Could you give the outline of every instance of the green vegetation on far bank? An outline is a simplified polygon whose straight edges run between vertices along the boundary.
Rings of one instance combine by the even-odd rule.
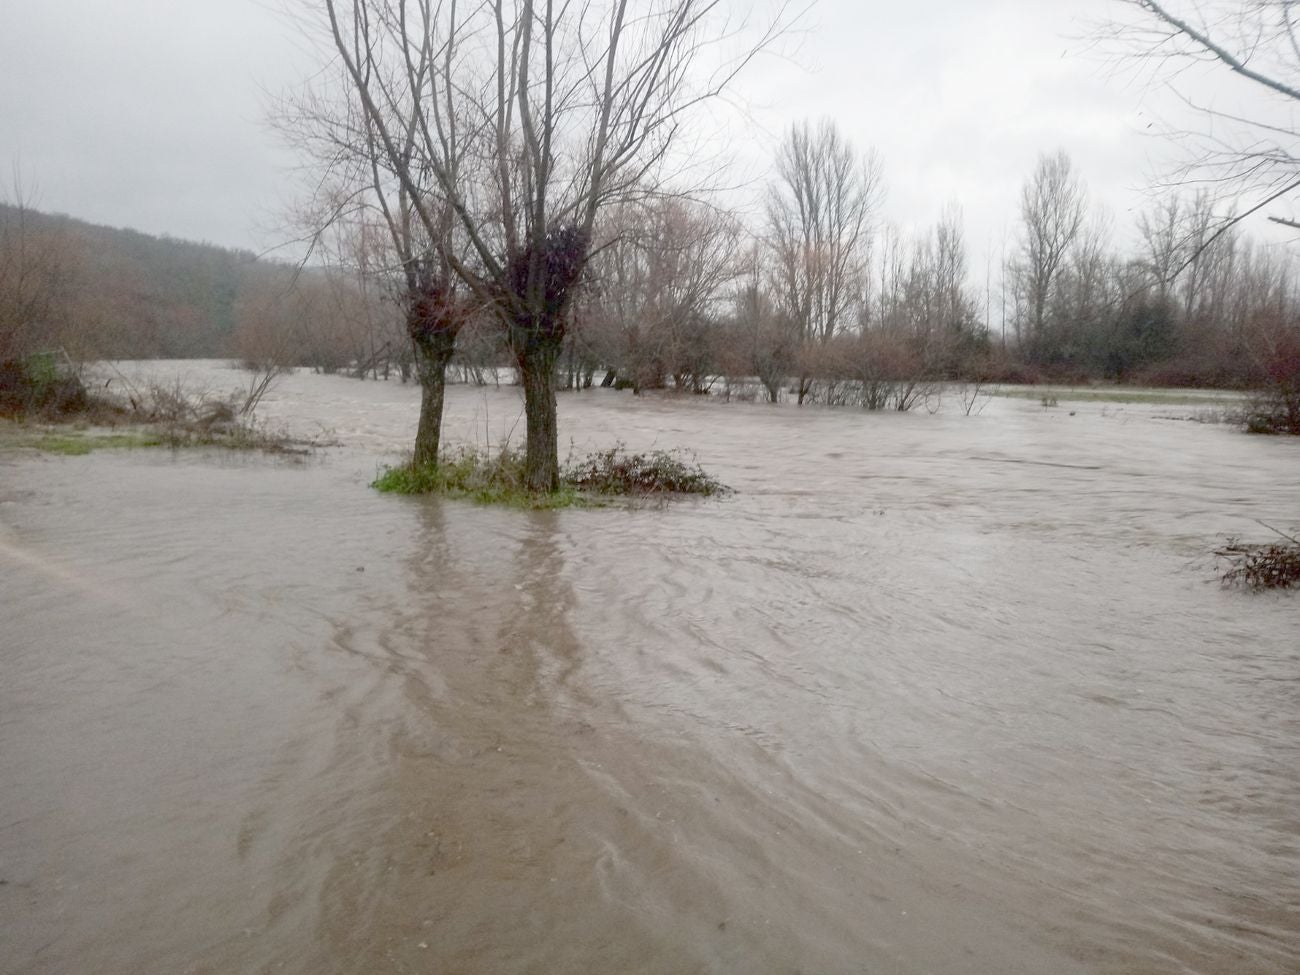
[[[117,431],[104,428],[65,429],[46,426],[33,426],[20,422],[0,420],[0,449],[32,449],[43,452],[68,456],[81,456],[98,449],[130,449],[162,446],[166,442],[159,433],[146,430]]]
[[[308,452],[309,446],[250,426],[219,430],[204,430],[162,425],[99,426],[69,427],[15,420],[0,419],[0,451],[24,449],[65,456],[82,456],[102,449],[128,449],[214,447],[230,450],[258,450],[281,454],[302,454]]]
[[[1012,399],[1051,400],[1067,402],[1091,402],[1180,406],[1221,406],[1244,405],[1245,394],[1231,391],[1211,390],[1200,391],[1178,390],[1161,390],[1138,387],[1104,386],[1098,387],[1075,387],[1051,385],[1017,386],[994,385],[987,388],[989,395]]]

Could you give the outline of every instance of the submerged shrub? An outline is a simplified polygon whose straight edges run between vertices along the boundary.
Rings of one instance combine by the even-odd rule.
[[[1258,355],[1262,373],[1263,387],[1252,400],[1245,417],[1246,427],[1249,432],[1255,433],[1300,435],[1300,326],[1279,327],[1262,331],[1256,338],[1262,350]]]
[[[53,418],[82,414],[90,408],[90,401],[80,377],[51,354],[39,354],[0,362],[0,415],[21,416],[32,414],[40,414]]]
[[[1293,390],[1277,390],[1255,398],[1244,414],[1245,427],[1248,432],[1259,434],[1281,434],[1300,435],[1300,386]]]
[[[563,475],[566,482],[581,490],[610,495],[689,494],[708,496],[726,492],[727,487],[702,469],[700,465],[682,451],[653,451],[646,453],[630,453],[620,444],[607,450],[589,454],[584,460],[568,465]]]
[[[1246,544],[1232,537],[1215,554],[1227,563],[1227,569],[1223,572],[1222,581],[1227,585],[1238,585],[1254,590],[1277,589],[1300,587],[1300,540],[1278,531],[1281,541],[1263,544]]]

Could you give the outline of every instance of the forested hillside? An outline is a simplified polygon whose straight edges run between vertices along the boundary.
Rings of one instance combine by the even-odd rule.
[[[405,342],[395,307],[386,299],[385,283],[321,265],[300,269],[284,262],[262,259],[250,252],[91,224],[68,216],[42,213],[29,206],[0,203],[0,363],[44,351],[63,351],[74,359],[235,357],[255,364],[306,365],[328,372],[344,369],[382,371],[404,362]]]
[[[292,281],[292,267],[258,259],[251,253],[91,224],[68,216],[47,214],[13,204],[0,204],[0,315],[5,316],[3,337],[18,345],[59,345],[78,355],[114,357],[194,357],[234,355],[239,297],[259,283]]]

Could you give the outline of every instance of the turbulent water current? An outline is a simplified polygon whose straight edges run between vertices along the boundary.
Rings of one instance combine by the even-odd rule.
[[[661,506],[530,512],[376,494],[368,482],[411,446],[419,395],[411,386],[302,374],[281,379],[259,409],[268,425],[329,442],[303,462],[209,450],[105,449],[78,458],[16,450],[0,456],[0,974],[455,973],[1188,973],[1293,975],[1300,970],[1300,595],[1222,589],[1211,552],[1223,539],[1300,526],[1300,443],[1192,421],[1196,406],[993,399],[971,416],[955,408],[894,414],[592,391],[560,395],[561,449],[687,447],[736,494]],[[523,438],[519,390],[460,386],[448,391],[447,437],[472,444]],[[243,375],[213,363],[162,364],[194,386],[237,386]]]

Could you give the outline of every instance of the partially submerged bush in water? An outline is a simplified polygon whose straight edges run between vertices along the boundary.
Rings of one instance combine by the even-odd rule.
[[[1244,424],[1248,432],[1259,434],[1283,434],[1300,435],[1300,387],[1292,391],[1277,390],[1254,399],[1244,414]]]
[[[141,389],[124,380],[125,390],[118,395],[130,408],[122,410],[127,423],[145,425],[160,445],[175,448],[201,446],[216,446],[234,450],[257,450],[288,454],[306,454],[314,444],[295,440],[281,432],[272,431],[257,421],[251,409],[241,409],[245,394],[239,391],[217,394],[205,389],[191,390],[179,378],[169,383],[153,382]]]
[[[37,354],[0,362],[0,415],[20,417],[35,414],[53,419],[87,412],[91,404],[84,385],[74,369],[61,362],[52,354]]]
[[[642,497],[692,494],[708,496],[726,492],[727,488],[679,452],[655,451],[644,454],[630,454],[620,445],[605,451],[591,453],[584,460],[567,465],[562,475],[560,490],[551,494],[534,494],[527,489],[524,451],[507,448],[495,455],[483,450],[464,448],[446,455],[437,466],[408,464],[385,469],[372,484],[380,491],[405,494],[431,493],[483,503],[529,508],[558,508],[600,503],[593,495],[603,498],[618,496]]]
[[[1253,433],[1300,435],[1300,327],[1294,326],[1264,330],[1256,339],[1262,350],[1258,355],[1263,375],[1264,387],[1252,401],[1245,415],[1246,430]]]
[[[251,409],[240,409],[245,394],[238,392],[220,396],[205,390],[188,390],[179,379],[171,383],[154,382],[140,389],[120,374],[88,391],[76,369],[49,356],[32,356],[20,363],[0,362],[0,416],[11,412],[19,425],[2,438],[3,445],[35,448],[54,453],[81,454],[99,447],[173,447],[213,446],[236,450],[258,450],[284,454],[304,454],[317,443],[299,442],[256,421]],[[59,425],[60,431],[75,426],[73,433],[61,434],[35,425],[36,420]],[[108,433],[123,426],[133,428],[128,433]]]
[[[1300,540],[1273,529],[1283,541],[1263,544],[1246,544],[1232,537],[1215,554],[1229,564],[1221,578],[1226,585],[1239,585],[1255,590],[1292,588],[1300,586]]]
[[[646,453],[628,453],[621,444],[607,450],[591,453],[584,460],[568,465],[563,475],[565,481],[578,489],[605,495],[691,494],[709,496],[726,492],[727,488],[681,451],[653,451]]]

